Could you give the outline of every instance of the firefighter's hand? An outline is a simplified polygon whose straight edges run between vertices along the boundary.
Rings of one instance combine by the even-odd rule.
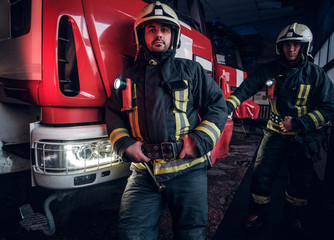
[[[194,141],[187,135],[186,134],[183,138],[183,148],[179,156],[180,159],[187,158],[195,158],[199,157],[199,151]]]
[[[151,160],[147,156],[146,157],[142,151],[142,147],[143,143],[144,142],[138,141],[128,147],[125,151],[125,154],[128,159],[134,162],[148,162]]]
[[[279,125],[282,131],[285,132],[292,131],[293,129],[292,121],[292,117],[290,116],[286,116],[284,121],[280,122]]]

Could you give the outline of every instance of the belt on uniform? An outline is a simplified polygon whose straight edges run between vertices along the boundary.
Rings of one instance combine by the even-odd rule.
[[[183,141],[176,141],[174,142],[164,142],[160,144],[143,144],[142,147],[143,152],[148,158],[155,159],[166,159],[164,160],[176,159],[179,155],[180,154],[183,147]]]
[[[270,120],[278,124],[280,124],[278,123],[284,121],[284,120],[281,116],[274,114],[276,113],[271,112],[270,115],[269,120]]]

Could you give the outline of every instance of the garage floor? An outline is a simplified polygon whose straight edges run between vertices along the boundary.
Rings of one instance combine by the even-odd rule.
[[[27,202],[31,203],[36,212],[43,212],[42,207],[43,201],[53,192],[37,188],[32,189],[28,186],[30,172],[16,174],[12,176],[0,176],[0,181],[5,188],[0,190],[0,240],[19,240],[23,239],[44,240],[104,240],[117,239],[117,230],[118,209],[120,197],[126,183],[126,178],[114,182],[84,189],[67,198],[60,202],[56,201],[50,205],[56,222],[56,233],[49,237],[37,232],[28,232],[19,226],[20,217],[18,207]],[[251,234],[243,230],[242,225],[247,215],[248,201],[248,189],[253,157],[261,138],[260,134],[252,134],[247,136],[242,132],[234,132],[231,140],[229,153],[227,157],[218,161],[214,167],[208,171],[208,187],[209,215],[207,235],[207,239],[217,240],[266,239],[295,239],[292,234],[284,229],[282,214],[282,199],[287,178],[285,172],[281,172],[275,186],[268,224],[260,232]],[[333,235],[328,238],[325,234],[334,234],[328,230],[330,226],[334,226],[333,213],[324,208],[323,194],[320,183],[316,181],[314,194],[309,211],[311,220],[310,229],[315,239],[332,239]],[[167,208],[161,218],[161,226],[159,240],[173,239],[173,234],[171,228],[171,219]]]

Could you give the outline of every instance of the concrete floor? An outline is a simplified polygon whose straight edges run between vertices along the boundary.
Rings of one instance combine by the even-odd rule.
[[[20,216],[17,208],[28,201],[32,204],[36,212],[43,212],[41,207],[45,198],[53,192],[38,188],[30,189],[29,184],[29,171],[10,176],[0,175],[0,182],[4,183],[0,192],[0,240],[21,240],[25,239],[42,240],[91,240],[104,240],[117,239],[117,225],[119,200],[126,182],[125,178],[114,182],[87,188],[60,202],[55,201],[51,206],[56,222],[56,233],[52,236],[48,237],[38,232],[28,232],[19,226]],[[248,208],[248,189],[253,157],[261,137],[258,131],[252,131],[246,136],[242,129],[236,125],[231,141],[229,155],[224,159],[220,159],[208,173],[208,186],[209,216],[207,234],[207,239],[217,240],[266,239],[294,239],[290,233],[284,230],[282,214],[283,195],[287,178],[286,172],[282,171],[275,185],[275,190],[273,194],[273,201],[267,226],[261,232],[253,234],[243,231],[242,225],[246,217]],[[334,226],[334,216],[333,211],[328,211],[323,200],[324,195],[321,181],[316,177],[314,189],[314,197],[311,202],[313,207],[309,209],[311,221],[311,231],[315,240],[322,240],[333,239],[333,232],[327,230]],[[165,240],[172,239],[171,218],[166,210],[161,217],[161,230],[159,240]],[[249,132],[249,128],[245,129]]]

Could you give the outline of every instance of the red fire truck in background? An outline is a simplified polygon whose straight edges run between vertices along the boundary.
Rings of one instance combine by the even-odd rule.
[[[0,1],[0,135],[1,139],[0,162],[0,174],[4,174],[31,169],[32,185],[57,191],[45,201],[44,208],[46,216],[34,213],[29,205],[25,205],[20,209],[24,218],[21,225],[30,230],[40,230],[49,235],[53,234],[55,229],[52,215],[49,208],[51,201],[62,197],[72,190],[125,177],[129,174],[129,165],[122,162],[120,157],[114,154],[107,136],[104,118],[104,105],[107,99],[112,93],[114,81],[120,73],[128,67],[134,59],[136,52],[133,34],[133,23],[138,13],[147,2],[140,0],[115,1],[101,0],[19,0],[17,1]],[[187,58],[198,62],[212,75],[228,97],[231,87],[237,87],[246,75],[240,70],[220,64],[214,54],[211,42],[207,36],[204,20],[198,0],[182,1],[166,1],[177,10],[182,27],[181,48],[177,50],[176,57]],[[214,163],[218,158],[226,157],[233,128],[233,121],[229,118],[223,133],[211,155]]]

